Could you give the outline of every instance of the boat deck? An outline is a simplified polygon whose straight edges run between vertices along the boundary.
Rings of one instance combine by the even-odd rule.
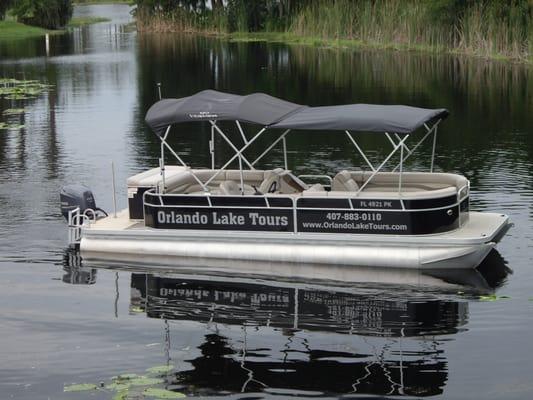
[[[297,240],[311,240],[326,241],[330,238],[335,241],[348,242],[355,239],[359,242],[367,240],[374,242],[378,240],[384,243],[412,242],[434,244],[455,244],[459,245],[499,241],[501,230],[510,224],[507,215],[492,213],[470,212],[468,221],[458,229],[442,233],[423,235],[339,234],[325,233],[250,232],[174,229],[157,229],[145,227],[143,220],[130,220],[126,209],[117,213],[116,219],[113,215],[99,220],[84,228],[84,236],[112,235],[117,236],[139,236],[147,238],[161,236],[177,236],[200,237],[236,239],[246,238],[250,240],[278,239],[284,241],[290,238]]]

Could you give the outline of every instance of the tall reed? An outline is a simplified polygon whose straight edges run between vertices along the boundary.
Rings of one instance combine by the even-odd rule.
[[[256,30],[287,33],[294,36],[316,38],[328,40],[351,40],[373,46],[392,47],[414,49],[441,50],[495,57],[502,57],[533,61],[533,2],[526,0],[485,0],[466,2],[415,0],[335,0],[293,1],[300,6],[294,8],[290,14],[276,14],[276,8],[266,5],[275,3],[266,2],[264,7],[254,7],[245,0],[230,0],[225,8],[215,11],[205,8],[200,12],[177,6],[169,13],[158,10],[145,12],[141,6],[137,15],[137,23],[140,31],[173,31],[218,33],[245,32]],[[440,8],[439,4],[452,4],[452,10]]]

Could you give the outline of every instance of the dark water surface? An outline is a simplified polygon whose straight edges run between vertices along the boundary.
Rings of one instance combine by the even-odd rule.
[[[149,367],[170,363],[176,369],[166,377],[169,387],[190,395],[232,396],[236,398],[285,397],[344,397],[366,395],[487,399],[523,399],[533,397],[533,345],[530,338],[533,327],[533,82],[532,69],[521,65],[416,53],[342,50],[260,43],[232,43],[218,39],[168,35],[137,35],[131,27],[127,5],[78,6],[76,14],[110,16],[113,20],[50,38],[48,51],[43,38],[0,44],[0,78],[37,79],[55,88],[31,101],[0,100],[0,110],[25,106],[25,130],[0,132],[0,399],[111,399],[112,392],[63,393],[64,384],[109,382],[110,377],[124,373],[142,373]],[[81,265],[75,254],[65,252],[66,226],[59,213],[58,189],[66,183],[82,182],[92,188],[100,208],[112,209],[110,161],[116,162],[119,208],[126,207],[126,177],[157,164],[159,143],[143,124],[144,113],[156,99],[155,82],[162,82],[164,95],[178,98],[209,87],[243,94],[259,90],[296,102],[314,105],[359,102],[447,107],[452,116],[440,126],[436,169],[465,174],[472,183],[472,209],[509,213],[515,226],[479,271],[451,275],[357,271],[359,283],[285,282],[247,277],[212,276],[180,270],[173,274],[124,269],[94,269]],[[343,136],[302,132],[288,137],[289,163],[297,173],[331,173],[361,162]],[[189,126],[185,135],[173,135],[173,145],[195,166],[208,166],[208,127]],[[369,134],[360,140],[374,160],[383,155],[390,144]],[[411,168],[428,168],[429,144],[411,160]],[[283,155],[276,151],[264,166],[280,166]],[[494,293],[509,298],[483,302],[478,296]]]

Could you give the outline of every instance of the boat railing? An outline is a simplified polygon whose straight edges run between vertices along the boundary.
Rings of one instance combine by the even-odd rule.
[[[459,202],[468,196],[469,192],[470,183],[468,182],[459,189],[457,193],[457,201]],[[465,192],[464,193],[464,194],[461,193]]]
[[[143,193],[143,204],[148,206],[157,207],[209,208],[261,209],[267,208],[274,209],[286,209],[289,207],[282,207],[271,205],[272,199],[290,199],[292,203],[292,207],[296,209],[333,211],[338,210],[358,211],[363,212],[371,211],[388,212],[415,212],[434,211],[446,209],[457,206],[468,196],[468,185],[465,185],[458,191],[455,202],[433,207],[423,207],[410,208],[405,206],[405,202],[414,200],[401,198],[395,199],[362,199],[370,203],[392,201],[397,201],[400,203],[398,208],[358,207],[354,206],[355,201],[360,200],[356,195],[343,197],[322,197],[318,191],[316,197],[304,197],[292,194],[254,195],[241,195],[213,194],[208,192],[204,192],[196,194],[172,193],[158,193],[156,188],[148,190]],[[342,200],[347,200],[348,207],[344,208],[340,207],[311,207],[307,206],[303,207],[297,204],[299,199]],[[248,199],[255,200],[263,198],[265,201],[265,206],[249,205],[212,205],[212,198]],[[164,198],[196,198],[206,198],[206,204],[165,204]],[[147,196],[157,197],[159,202],[156,204],[147,200]],[[438,200],[449,197],[449,196],[435,198],[421,199],[425,201]],[[464,191],[464,195],[459,194]]]
[[[83,214],[78,206],[76,208],[68,212],[68,242],[69,246],[74,247],[80,244],[81,236],[81,231],[82,227],[96,221],[97,215],[95,211],[91,209],[86,209]]]

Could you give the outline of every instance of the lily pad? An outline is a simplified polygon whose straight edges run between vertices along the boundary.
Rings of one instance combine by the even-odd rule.
[[[105,384],[105,388],[109,390],[118,391],[122,391],[127,390],[130,386],[130,384],[125,382],[125,383],[114,382],[106,385]]]
[[[162,365],[160,366],[155,366],[147,369],[146,371],[153,374],[165,374],[171,371],[175,368],[174,365]]]
[[[185,398],[186,396],[182,393],[170,391],[165,389],[153,388],[147,388],[143,393],[144,395],[149,397],[153,397],[157,399],[172,399]]]
[[[124,390],[117,393],[113,396],[112,400],[127,400],[128,395],[128,391],[126,390]]]
[[[23,124],[8,124],[7,129],[14,130],[19,130],[24,128],[26,126]]]
[[[483,295],[485,296],[480,296],[479,299],[481,301],[496,301],[505,299],[509,299],[511,297],[504,295],[500,296],[494,295]]]
[[[9,78],[0,78],[0,96],[4,96],[7,100],[24,100],[33,98],[50,89],[51,85],[41,83],[34,80],[20,80]]]
[[[12,94],[5,97],[8,100],[25,100],[33,98],[30,96],[16,94]]]
[[[25,127],[25,125],[21,124],[9,124],[4,122],[0,122],[0,130],[19,130]]]
[[[134,373],[129,373],[127,374],[122,374],[117,376],[113,376],[111,379],[114,381],[130,380],[131,379],[139,377],[140,376]]]
[[[156,378],[142,377],[137,377],[139,378],[134,378],[128,381],[128,384],[132,386],[143,386],[156,385],[161,383],[165,383],[163,379]]]
[[[15,108],[11,109],[7,109],[3,111],[3,114],[6,115],[19,115],[24,113],[25,111],[25,109],[23,108]]]
[[[75,384],[67,386],[64,387],[64,392],[76,392],[83,391],[96,390],[97,388],[98,387],[94,384],[89,384],[86,383],[82,384]]]

